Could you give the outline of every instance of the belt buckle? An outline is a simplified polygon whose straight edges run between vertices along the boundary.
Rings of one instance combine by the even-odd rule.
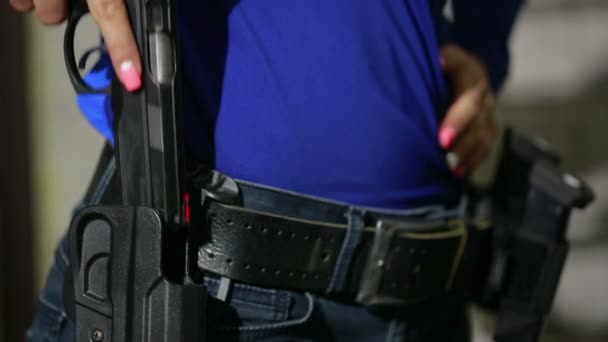
[[[389,249],[392,241],[397,234],[408,234],[424,236],[432,238],[458,237],[459,241],[453,257],[453,261],[448,275],[445,282],[446,291],[451,288],[462,259],[468,235],[465,223],[461,220],[445,220],[430,222],[420,222],[385,220],[378,220],[371,249],[365,265],[360,285],[357,293],[356,302],[365,306],[388,305],[401,305],[419,303],[429,298],[418,296],[414,297],[389,295],[380,293],[380,286],[385,270]],[[436,231],[442,227],[449,227],[449,230]]]

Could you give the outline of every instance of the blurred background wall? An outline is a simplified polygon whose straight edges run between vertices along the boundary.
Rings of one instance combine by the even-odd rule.
[[[608,231],[605,226],[608,216],[608,41],[608,0],[530,0],[520,18],[512,39],[512,67],[509,81],[500,99],[498,113],[504,121],[530,134],[541,136],[562,153],[564,169],[583,177],[595,189],[596,201],[582,213],[574,213],[570,225],[571,250],[560,285],[551,318],[548,323],[544,341],[562,342],[571,341],[608,341]],[[488,330],[491,326],[491,319],[484,315],[478,315],[476,342],[491,341]]]
[[[8,3],[0,5],[0,41],[2,45],[0,52],[0,183],[0,338],[2,333],[10,340],[21,340],[33,312],[34,295],[33,282],[33,257],[31,251],[33,236],[31,207],[32,187],[30,174],[31,168],[31,157],[29,152],[31,145],[29,126],[30,119],[27,95],[26,67],[24,61],[26,55],[24,18],[14,15],[8,8]]]
[[[608,341],[608,230],[602,228],[603,219],[608,217],[608,131],[608,70],[608,0],[530,0],[519,22],[512,41],[513,61],[511,75],[499,103],[499,113],[505,121],[531,134],[542,136],[563,153],[565,168],[585,177],[596,190],[597,200],[583,215],[575,215],[570,229],[573,246],[548,329],[546,341]],[[81,117],[76,107],[73,93],[63,65],[62,44],[63,27],[44,28],[32,16],[28,16],[26,28],[28,57],[26,61],[31,122],[31,152],[33,167],[33,213],[35,232],[35,287],[39,290],[43,286],[47,272],[52,262],[55,246],[68,225],[72,208],[76,205],[90,177],[103,140]],[[492,319],[480,313],[475,322],[477,332],[476,341],[489,341],[488,329]],[[96,42],[96,35],[89,25],[80,41]],[[2,334],[0,322],[0,342]]]
[[[20,16],[10,10],[8,0],[0,4],[0,41],[3,45],[0,49],[0,109],[0,146],[3,156],[0,162],[0,265],[0,342],[22,341],[25,334],[25,329],[29,322],[23,326],[23,319],[30,321],[35,302],[34,293],[38,293],[43,285],[52,261],[55,247],[70,220],[72,208],[76,205],[91,174],[103,140],[83,119],[76,108],[75,97],[64,67],[62,46],[64,26],[48,28],[41,25],[34,15]],[[90,21],[83,22],[78,38],[77,50],[83,51],[100,40]],[[21,156],[31,163],[30,172],[14,167],[15,159],[10,156]],[[15,183],[21,183],[23,177],[28,178],[27,186],[19,186],[22,191],[15,191]],[[27,105],[15,103],[22,94],[27,98]],[[24,252],[33,258],[33,265],[25,266],[30,259],[22,258]],[[32,225],[34,238],[31,244],[29,231]],[[5,313],[3,303],[7,304],[12,309]],[[6,216],[20,216],[7,221]],[[25,196],[32,201],[21,201]],[[27,280],[32,274],[34,279]],[[25,142],[19,140],[27,138]]]
[[[71,218],[71,213],[83,194],[91,176],[103,143],[102,137],[91,127],[80,113],[76,104],[76,97],[68,78],[63,58],[63,40],[64,26],[45,27],[33,16],[29,16],[27,22],[27,32],[29,53],[27,63],[31,81],[29,89],[32,118],[31,131],[32,140],[34,199],[34,222],[37,239],[35,243],[36,259],[36,288],[43,286],[47,272],[51,265],[56,244],[61,236],[66,230]],[[82,51],[96,45],[99,39],[90,19],[79,25],[76,49]]]

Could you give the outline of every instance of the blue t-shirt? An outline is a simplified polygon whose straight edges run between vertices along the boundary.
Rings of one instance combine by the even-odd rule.
[[[278,0],[204,1],[180,0],[181,59],[183,75],[183,107],[186,125],[186,140],[190,158],[211,164],[220,171],[234,177],[290,190],[361,205],[389,208],[408,208],[430,204],[454,205],[461,195],[462,182],[449,171],[437,138],[439,126],[449,101],[446,84],[440,68],[436,22],[428,1],[408,0],[317,0],[295,1]]]

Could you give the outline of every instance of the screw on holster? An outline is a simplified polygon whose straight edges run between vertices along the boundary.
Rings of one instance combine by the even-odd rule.
[[[96,328],[91,331],[90,338],[92,342],[102,342],[104,338],[104,334],[103,333],[100,329]]]

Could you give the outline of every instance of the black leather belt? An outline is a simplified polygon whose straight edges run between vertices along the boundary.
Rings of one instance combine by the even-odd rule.
[[[198,264],[201,269],[238,281],[259,286],[323,293],[327,291],[336,267],[336,263],[349,229],[347,215],[352,208],[348,205],[268,188],[245,182],[238,182],[240,205],[229,205],[206,197],[204,206],[209,236],[199,249]],[[428,212],[413,216],[391,211],[364,209],[364,229],[348,270],[344,294],[353,295],[362,304],[392,304],[418,302],[446,292],[452,287],[462,261],[468,234],[463,220],[450,218],[428,219]]]

